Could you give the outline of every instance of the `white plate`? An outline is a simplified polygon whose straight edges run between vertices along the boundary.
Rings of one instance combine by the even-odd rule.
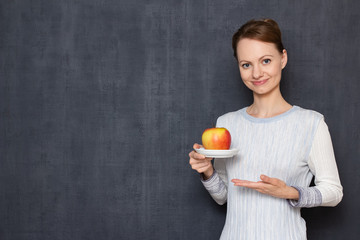
[[[228,158],[232,157],[237,154],[239,150],[235,148],[234,149],[224,150],[209,150],[202,148],[198,148],[200,149],[195,149],[195,151],[201,154],[207,156],[205,157],[220,158]]]

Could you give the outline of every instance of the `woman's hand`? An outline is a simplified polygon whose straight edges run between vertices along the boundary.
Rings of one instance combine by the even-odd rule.
[[[240,186],[250,188],[255,190],[261,193],[269,195],[274,197],[288,199],[292,199],[297,200],[299,199],[299,195],[298,191],[294,188],[286,185],[282,180],[276,178],[272,178],[265,175],[261,175],[260,178],[262,181],[255,182],[244,180],[234,179],[230,180],[234,183],[234,186]]]
[[[213,167],[211,162],[212,158],[207,158],[203,155],[198,153],[195,151],[191,151],[189,154],[190,159],[189,162],[192,168],[193,169],[200,173],[204,175],[204,178],[205,180],[211,177],[214,171]],[[202,145],[195,143],[193,146],[194,149],[197,149],[202,147]]]

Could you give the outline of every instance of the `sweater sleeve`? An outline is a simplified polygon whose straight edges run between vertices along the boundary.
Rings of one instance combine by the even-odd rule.
[[[219,205],[223,205],[227,200],[227,188],[220,176],[216,170],[215,169],[213,174],[209,179],[205,180],[202,177],[201,180],[204,186],[207,190],[211,196]]]
[[[315,176],[315,187],[295,187],[299,192],[299,201],[291,200],[289,201],[292,206],[297,207],[305,207],[328,206],[335,206],[342,200],[343,194],[343,189],[340,181],[336,163],[331,139],[328,127],[323,119],[321,119],[315,135],[309,157],[308,163],[310,170]]]

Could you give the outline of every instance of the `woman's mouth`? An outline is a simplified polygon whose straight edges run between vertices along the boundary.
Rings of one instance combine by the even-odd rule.
[[[253,81],[253,83],[252,81],[253,85],[258,86],[265,84],[268,80],[269,79],[264,79],[266,80],[257,81]]]

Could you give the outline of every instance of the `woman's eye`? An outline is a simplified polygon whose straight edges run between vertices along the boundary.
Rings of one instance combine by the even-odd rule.
[[[248,63],[244,64],[243,63],[242,67],[245,68],[245,69],[250,67],[250,64]]]
[[[263,62],[263,64],[268,64],[272,61],[269,59],[264,59]]]

